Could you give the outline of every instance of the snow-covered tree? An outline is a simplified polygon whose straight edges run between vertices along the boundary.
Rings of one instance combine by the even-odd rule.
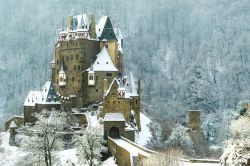
[[[184,153],[188,155],[192,155],[194,154],[193,143],[190,137],[187,132],[187,128],[181,125],[178,125],[178,126],[174,128],[169,138],[163,143],[168,147],[173,148],[177,148],[182,149]]]
[[[103,142],[103,138],[100,130],[96,128],[89,127],[89,128],[83,131],[82,136],[76,136],[76,140],[77,150],[78,161],[80,165],[88,164],[90,166],[96,166],[100,165],[101,161],[100,160],[101,156],[101,152],[105,149],[104,148],[102,144]]]
[[[246,166],[250,165],[250,114],[248,111],[244,116],[240,116],[239,118],[232,121],[230,127],[230,138],[226,143],[226,147],[223,154],[220,159],[221,161],[221,165],[226,166]]]
[[[64,112],[58,111],[48,111],[44,110],[40,113],[35,115],[38,119],[36,123],[33,127],[25,127],[21,129],[21,133],[24,133],[23,136],[22,140],[20,144],[22,149],[27,152],[27,156],[30,156],[30,160],[23,160],[26,164],[37,165],[53,166],[53,151],[54,151],[61,146],[60,132],[64,131],[64,128],[66,124],[66,115]]]

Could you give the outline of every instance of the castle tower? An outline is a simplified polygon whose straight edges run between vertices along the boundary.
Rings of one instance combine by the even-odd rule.
[[[200,131],[201,125],[201,119],[200,121],[201,112],[198,110],[190,110],[189,113],[189,125],[188,123],[189,128],[190,128],[195,131]]]
[[[90,16],[90,20],[89,31],[90,39],[96,39],[96,27],[94,14],[91,13]]]
[[[106,47],[108,51],[115,66],[119,69],[119,65],[118,48],[118,43],[115,32],[114,31],[112,24],[109,17],[108,16],[105,16],[101,17],[99,22],[97,26],[96,27],[97,38],[100,40],[100,48]]]

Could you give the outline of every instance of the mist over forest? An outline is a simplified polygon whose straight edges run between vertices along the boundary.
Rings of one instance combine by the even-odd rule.
[[[211,143],[220,144],[227,136],[227,125],[234,115],[239,103],[250,98],[250,48],[250,29],[249,25],[250,19],[250,0],[155,0],[137,0],[133,1],[115,0],[76,0],[72,1],[66,0],[47,0],[39,1],[29,0],[11,1],[0,1],[0,8],[1,13],[0,22],[0,95],[0,121],[1,125],[9,117],[15,114],[22,114],[22,105],[29,90],[34,89],[40,89],[46,80],[50,79],[50,64],[54,55],[54,46],[58,29],[66,26],[66,17],[71,14],[86,12],[95,14],[96,20],[101,16],[108,14],[111,18],[113,25],[121,28],[124,39],[124,57],[125,67],[134,69],[136,77],[142,79],[142,101],[150,106],[146,111],[155,122],[153,128],[160,128],[163,132],[158,135],[155,144],[159,144],[169,136],[167,131],[172,130],[177,124],[186,125],[187,121],[187,111],[191,109],[197,109],[202,111],[203,129]]]

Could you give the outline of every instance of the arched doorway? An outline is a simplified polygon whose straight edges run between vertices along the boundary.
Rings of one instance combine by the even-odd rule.
[[[110,128],[109,135],[111,138],[120,138],[119,128],[115,127],[111,127],[113,128]]]

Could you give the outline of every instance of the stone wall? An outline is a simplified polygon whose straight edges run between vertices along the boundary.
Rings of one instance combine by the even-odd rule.
[[[201,112],[198,110],[190,110],[189,113],[189,128],[190,128],[195,131],[200,131],[201,127],[201,122],[200,118]]]
[[[107,139],[110,134],[109,133],[111,128],[113,127],[117,127],[119,130],[120,136],[122,136],[126,133],[124,132],[125,126],[125,122],[123,121],[104,121],[104,138]]]
[[[131,166],[131,158],[130,154],[126,149],[122,148],[116,144],[113,140],[114,139],[109,138],[108,141],[108,147],[109,151],[112,155],[113,156],[114,156],[116,160],[118,165],[121,166]]]
[[[131,130],[125,129],[124,135],[123,136],[131,141],[135,142],[135,130]]]
[[[86,88],[87,92],[87,103],[90,103],[99,102],[103,100],[104,91],[103,87],[104,81],[104,79],[107,79],[108,88],[114,78],[118,76],[118,72],[110,72],[96,71],[95,74],[95,85],[93,86],[89,86]],[[87,76],[87,71],[86,74]]]
[[[136,123],[137,123],[139,131],[141,129],[140,122],[140,97],[138,96],[136,96],[132,98],[118,98],[118,90],[117,92],[118,86],[116,82],[114,82],[108,94],[104,99],[103,104],[104,108],[102,112],[102,117],[104,117],[105,113],[115,113],[119,112],[123,113],[125,120],[128,122],[130,118],[131,114],[131,110],[134,110],[135,114]]]

